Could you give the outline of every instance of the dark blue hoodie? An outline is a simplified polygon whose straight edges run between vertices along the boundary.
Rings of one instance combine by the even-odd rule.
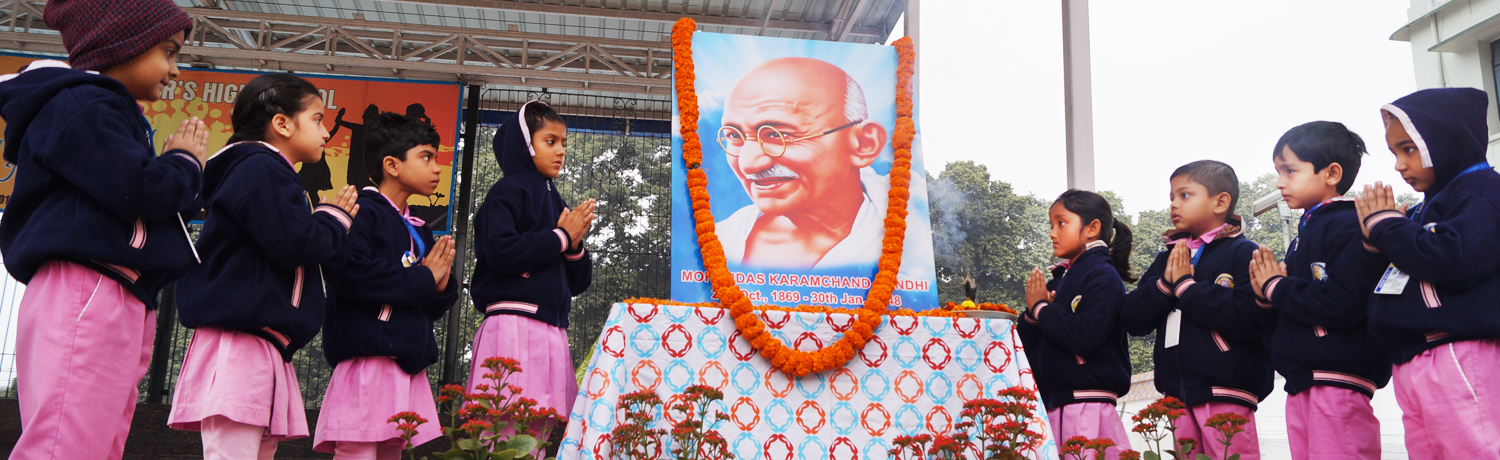
[[[1188,234],[1171,235],[1168,250],[1161,252],[1141,277],[1135,290],[1126,295],[1120,318],[1128,334],[1139,336],[1158,333],[1154,350],[1155,378],[1157,390],[1191,405],[1212,401],[1239,404],[1253,409],[1274,389],[1273,373],[1269,353],[1268,336],[1276,326],[1277,312],[1257,305],[1248,269],[1253,253],[1259,246],[1241,236],[1238,226],[1241,220],[1236,216],[1213,240],[1200,248],[1192,278],[1184,276],[1176,283],[1162,278],[1171,244],[1187,244]],[[1170,312],[1181,310],[1179,344],[1166,348],[1166,330]]]
[[[567,328],[572,297],[586,291],[591,281],[591,258],[587,251],[570,252],[567,242],[572,238],[557,224],[559,216],[567,206],[551,180],[543,177],[535,168],[530,142],[530,133],[521,114],[526,110],[524,105],[513,119],[503,125],[494,139],[494,151],[504,176],[493,185],[477,213],[474,222],[475,238],[474,245],[477,261],[470,291],[474,307],[486,315],[509,314],[527,317],[558,327]]]
[[[350,358],[370,356],[390,356],[406,373],[415,375],[438,360],[438,351],[432,325],[458,300],[455,277],[451,276],[440,292],[429,269],[421,265],[419,259],[408,266],[402,260],[407,252],[423,258],[434,245],[432,231],[424,225],[411,225],[386,197],[373,187],[367,187],[359,193],[360,210],[350,231],[344,253],[329,265],[329,281],[336,301],[328,311],[322,342],[326,359],[332,366]]]
[[[177,284],[178,320],[187,328],[211,326],[254,334],[275,344],[287,360],[317,334],[324,320],[327,295],[321,264],[334,259],[342,250],[352,218],[340,208],[330,204],[310,206],[293,165],[269,145],[259,142],[242,142],[226,147],[206,163],[203,194],[208,212],[197,247],[204,261]]]
[[[198,213],[196,201],[202,182],[201,164],[186,150],[174,150],[155,156],[151,130],[136,101],[116,79],[67,68],[58,61],[37,61],[24,72],[0,83],[0,115],[6,120],[4,159],[15,165],[14,190],[0,222],[0,246],[6,268],[19,282],[28,282],[44,262],[58,259],[84,264],[127,286],[148,308],[155,309],[157,292],[166,284],[182,276],[196,260],[182,217]]]
[[[1304,214],[1298,236],[1291,244],[1285,260],[1288,276],[1267,280],[1270,304],[1281,314],[1272,339],[1274,369],[1286,378],[1285,391],[1295,395],[1315,385],[1335,386],[1363,393],[1370,397],[1389,382],[1392,366],[1384,350],[1370,336],[1367,329],[1367,302],[1386,264],[1384,257],[1364,250],[1353,199],[1340,197],[1318,206]]]
[[[1055,303],[1038,302],[1037,306],[1031,306],[1016,325],[1045,406],[1049,410],[1078,402],[1103,402],[1115,404],[1130,388],[1130,368],[1124,329],[1119,320],[1125,287],[1110,257],[1109,248],[1099,241],[1095,241],[1068,266],[1055,268],[1047,289],[1055,292]]]
[[[1397,121],[1405,128],[1423,157],[1423,163],[1435,170],[1435,182],[1426,191],[1423,203],[1411,211],[1409,219],[1392,210],[1366,217],[1367,242],[1410,278],[1400,295],[1370,295],[1369,326],[1372,336],[1386,348],[1395,363],[1404,363],[1425,350],[1450,342],[1500,337],[1500,244],[1495,240],[1500,233],[1500,175],[1485,163],[1488,134],[1486,113],[1491,99],[1482,91],[1469,87],[1420,90],[1382,108],[1387,119]]]

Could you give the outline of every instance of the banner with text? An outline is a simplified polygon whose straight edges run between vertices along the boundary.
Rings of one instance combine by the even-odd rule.
[[[876,273],[882,246],[894,150],[890,145],[896,117],[896,50],[886,46],[731,35],[697,32],[692,42],[700,117],[698,127],[715,228],[736,281],[756,304],[861,306]],[[938,305],[930,218],[919,132],[914,142],[905,246],[892,307],[922,310]],[[687,302],[711,301],[713,296],[700,252],[682,158],[682,137],[673,129],[672,300]]]

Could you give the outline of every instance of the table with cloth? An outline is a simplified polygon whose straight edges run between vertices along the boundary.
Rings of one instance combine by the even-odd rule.
[[[886,459],[896,436],[948,432],[967,400],[982,397],[996,398],[996,391],[1019,384],[1035,390],[1036,386],[1011,320],[887,315],[870,342],[842,369],[796,378],[775,370],[739,334],[726,309],[639,303],[615,304],[585,368],[559,459],[609,459],[608,435],[619,421],[615,407],[620,395],[651,388],[665,401],[694,383],[712,386],[725,393],[717,408],[730,416],[716,427],[738,460],[847,459]],[[790,347],[810,351],[834,342],[856,320],[852,314],[774,311],[760,311],[769,333]],[[1057,449],[1039,402],[1031,428],[1045,437],[1035,458],[1057,459]],[[651,428],[671,429],[668,417],[658,416]]]

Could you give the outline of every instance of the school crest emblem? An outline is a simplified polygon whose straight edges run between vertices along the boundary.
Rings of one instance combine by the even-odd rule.
[[[1077,295],[1071,302],[1071,308],[1073,312],[1076,312],[1077,308],[1077,307],[1081,301],[1082,297],[1081,295]]]
[[[1215,284],[1223,287],[1230,288],[1234,288],[1234,283],[1232,275],[1225,273],[1219,275],[1215,280]]]
[[[1328,276],[1326,270],[1326,264],[1322,262],[1311,263],[1311,270],[1313,278],[1318,281],[1325,281]]]

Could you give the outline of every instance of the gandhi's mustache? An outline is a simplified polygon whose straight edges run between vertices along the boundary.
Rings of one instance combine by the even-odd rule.
[[[778,164],[774,164],[769,168],[753,173],[745,174],[746,179],[753,181],[769,179],[796,179],[800,177],[798,174],[783,166]]]

